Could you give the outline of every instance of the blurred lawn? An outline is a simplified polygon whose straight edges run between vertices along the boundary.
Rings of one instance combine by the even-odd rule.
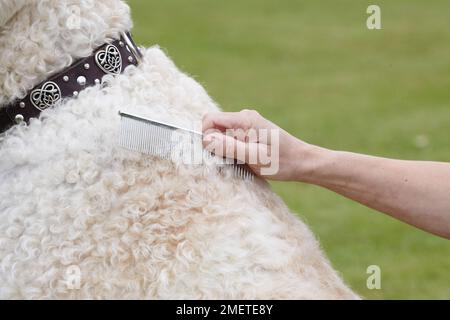
[[[279,0],[228,0],[224,1],[202,0],[131,0],[131,4],[135,25],[134,34],[139,42],[148,46],[158,44],[165,49],[181,69],[192,75],[205,86],[214,99],[226,110],[238,110],[245,106],[253,106],[263,114],[295,135],[313,143],[327,147],[398,158],[450,161],[450,0],[398,0],[394,1],[336,0],[321,1]],[[450,299],[450,242],[424,233],[329,192],[315,187],[299,184],[278,183],[273,186],[292,209],[307,221],[319,238],[335,267],[358,293],[367,298],[427,298]],[[381,6],[383,31],[369,31],[365,26],[367,6],[373,2]],[[365,269],[373,263],[382,268],[382,290],[367,290]]]

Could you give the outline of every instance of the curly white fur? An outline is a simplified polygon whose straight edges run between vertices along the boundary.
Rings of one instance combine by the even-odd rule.
[[[247,182],[223,177],[199,167],[194,168],[125,151],[116,146],[119,108],[180,123],[198,120],[204,113],[218,108],[200,85],[179,71],[157,46],[144,50],[145,61],[137,68],[130,66],[122,76],[104,78],[109,85],[105,89],[99,86],[83,90],[77,99],[66,101],[54,109],[45,111],[39,120],[33,120],[28,127],[18,126],[8,131],[0,140],[0,298],[52,299],[59,298],[152,298],[184,299],[213,298],[278,298],[333,299],[357,297],[341,280],[323,255],[314,237],[306,226],[290,212],[264,181]],[[41,0],[30,1],[3,26],[0,38],[0,100],[2,104],[21,95],[48,76],[71,64],[74,59],[89,55],[95,47],[132,27],[127,5],[118,0],[80,1]],[[65,24],[70,14],[71,3],[81,8],[81,29],[69,29]],[[76,266],[81,272],[80,289],[73,289],[67,284],[69,266]]]
[[[1,27],[16,13],[25,5],[26,1],[27,0],[0,0],[0,27]]]

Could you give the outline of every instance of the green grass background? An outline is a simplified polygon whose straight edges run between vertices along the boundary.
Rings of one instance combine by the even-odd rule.
[[[239,110],[247,106],[254,108],[293,134],[309,142],[326,147],[397,158],[450,161],[450,0],[391,0],[387,1],[343,0],[163,0],[130,0],[135,25],[134,33],[139,43],[147,46],[158,44],[167,51],[181,69],[195,77],[225,110]],[[307,221],[319,238],[334,266],[361,296],[371,299],[423,299],[427,298],[450,299],[450,242],[425,233],[317,187],[292,183],[275,183],[274,188],[292,209]],[[382,30],[369,31],[365,26],[367,5],[377,3],[382,9]],[[380,265],[382,272],[382,290],[366,289],[366,267],[373,264]]]

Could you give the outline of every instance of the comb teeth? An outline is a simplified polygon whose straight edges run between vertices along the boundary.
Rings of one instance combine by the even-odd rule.
[[[122,117],[119,142],[120,146],[129,150],[136,151],[142,153],[159,157],[163,159],[170,159],[171,155],[171,135],[173,131],[167,127],[154,125],[153,124],[126,117]]]
[[[234,172],[236,177],[239,177],[245,180],[253,180],[254,176],[253,172],[244,164],[233,164]]]
[[[202,134],[191,130],[176,127],[163,123],[121,112],[120,111],[121,121],[119,139],[119,145],[123,148],[145,154],[155,156],[167,160],[172,160],[175,152],[177,157],[193,159],[194,153],[200,151],[202,152],[202,156],[208,159],[215,157],[214,155],[202,149]],[[233,162],[227,160],[224,165],[219,166],[219,171],[226,167],[231,167],[233,171],[233,176],[246,180],[253,180],[254,176],[253,172],[244,164]]]

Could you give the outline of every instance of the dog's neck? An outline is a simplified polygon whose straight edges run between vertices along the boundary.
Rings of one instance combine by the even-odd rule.
[[[124,2],[117,0],[30,0],[13,15],[0,29],[0,108],[15,99],[24,97],[28,91],[51,75],[61,71],[72,64],[77,59],[91,55],[94,49],[108,41],[118,37],[120,32],[130,30],[132,25],[129,8]]]

